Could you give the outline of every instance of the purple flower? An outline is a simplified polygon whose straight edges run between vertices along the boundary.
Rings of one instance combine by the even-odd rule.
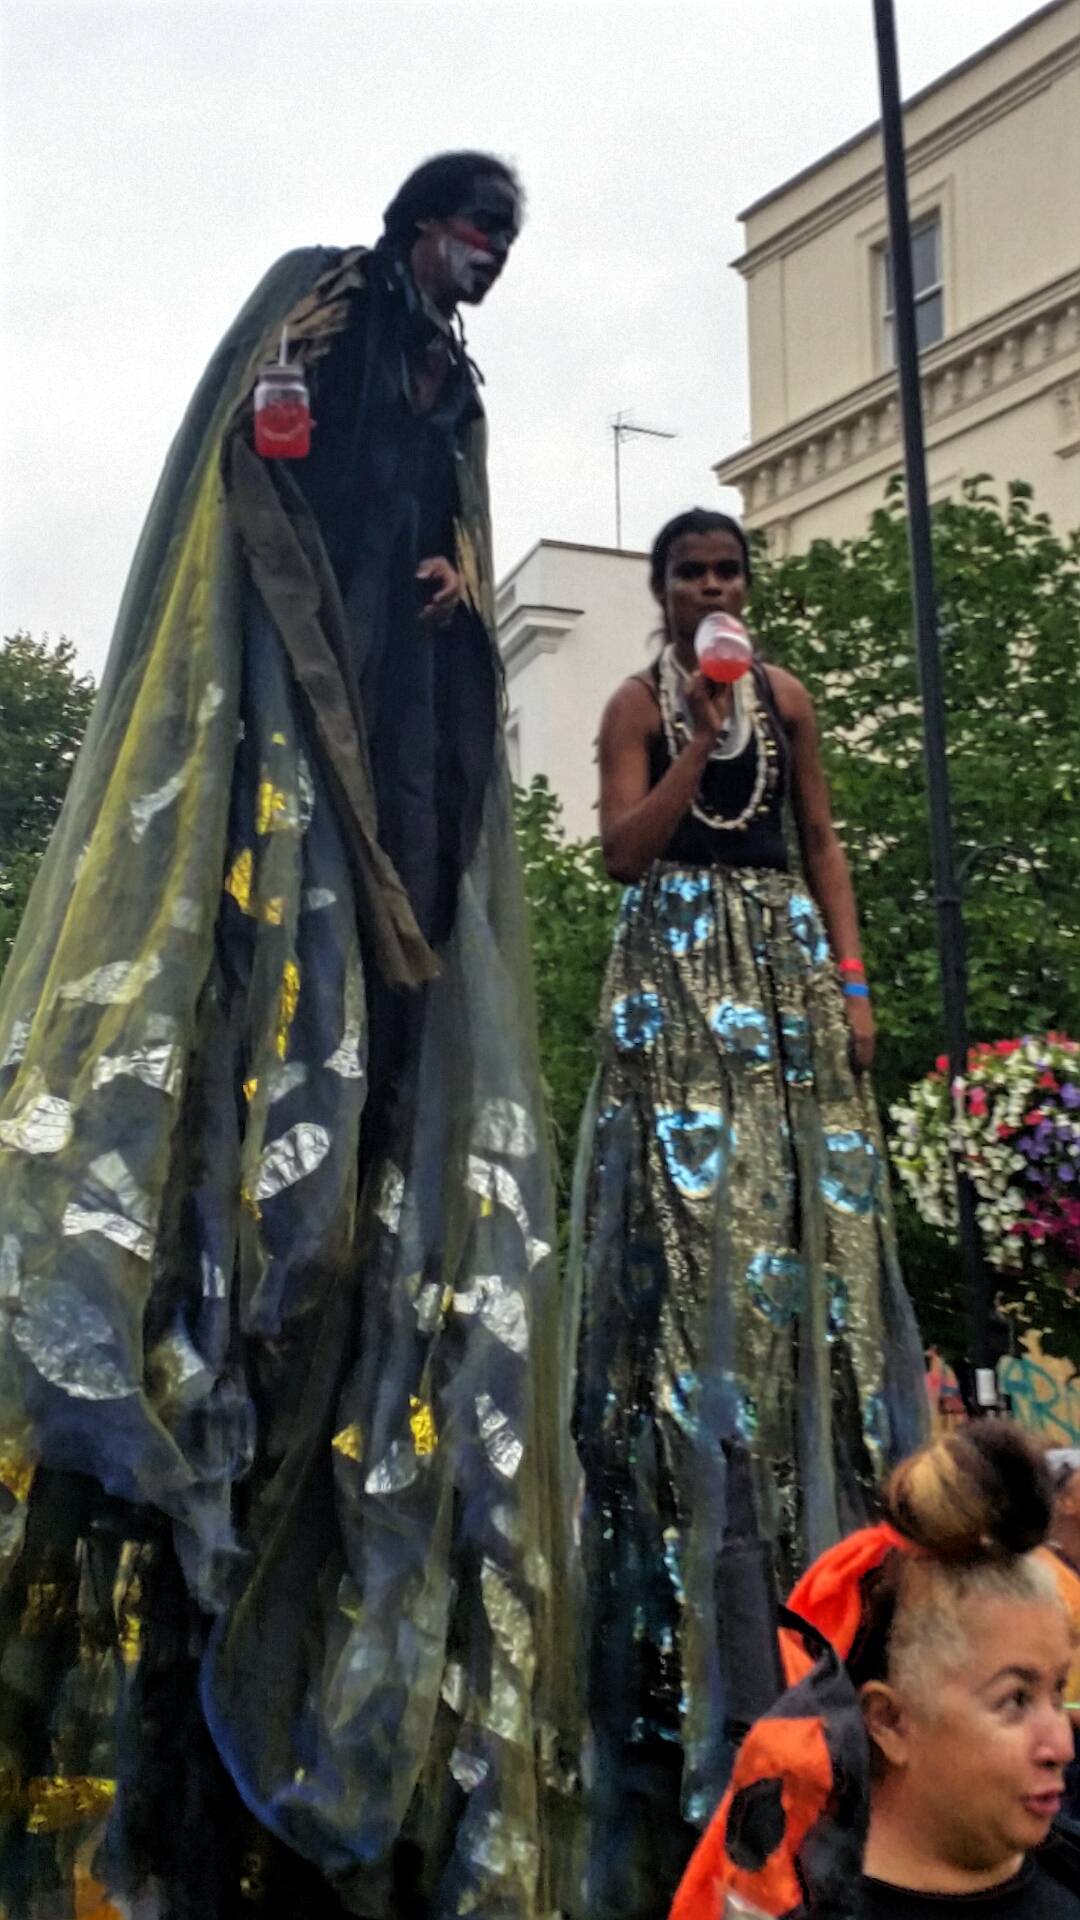
[[[1063,1105],[1071,1109],[1080,1106],[1080,1089],[1073,1082],[1064,1082],[1060,1088],[1060,1095]]]
[[[1064,1182],[1072,1182],[1076,1177],[1074,1168],[1067,1163],[1062,1163],[1057,1170],[1058,1179]]]
[[[1033,1142],[1029,1135],[1023,1135],[1016,1143],[1017,1149],[1022,1153],[1026,1155],[1030,1155],[1033,1148]]]

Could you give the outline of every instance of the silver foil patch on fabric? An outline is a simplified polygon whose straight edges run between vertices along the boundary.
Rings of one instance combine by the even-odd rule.
[[[267,1076],[267,1102],[271,1106],[299,1087],[306,1084],[308,1079],[308,1070],[306,1064],[300,1061],[291,1061],[272,1067]]]
[[[152,1349],[146,1359],[146,1372],[153,1399],[159,1405],[187,1408],[206,1396],[214,1385],[214,1373],[193,1345],[185,1330],[178,1326]]]
[[[467,1690],[465,1670],[459,1662],[450,1661],[446,1663],[441,1690],[441,1697],[454,1713],[460,1715],[464,1709]]]
[[[70,1141],[74,1129],[70,1101],[49,1093],[40,1072],[31,1072],[19,1106],[13,1116],[0,1122],[0,1145],[32,1155],[50,1155],[61,1151]]]
[[[343,1030],[340,1042],[324,1063],[324,1067],[344,1079],[363,1079],[365,1070],[361,1055],[364,1009],[363,980],[357,955],[352,954],[346,969],[343,999]]]
[[[21,1243],[16,1234],[6,1232],[0,1240],[0,1302],[11,1305],[17,1302],[21,1291]]]
[[[424,1334],[430,1334],[436,1331],[442,1319],[446,1290],[440,1282],[429,1282],[419,1288],[414,1303],[418,1330]]]
[[[476,1396],[475,1403],[480,1437],[491,1465],[500,1476],[508,1481],[514,1478],[520,1466],[524,1447],[505,1413],[497,1407],[489,1395],[485,1393]]]
[[[302,834],[307,832],[314,814],[316,796],[314,783],[309,765],[303,753],[297,752],[297,782],[299,810],[299,827]]]
[[[265,1148],[261,1154],[255,1192],[257,1200],[266,1200],[295,1184],[317,1169],[330,1150],[330,1135],[324,1127],[312,1122],[298,1122]]]
[[[531,1725],[528,1701],[520,1677],[506,1656],[498,1648],[492,1655],[489,1703],[484,1724],[489,1730],[508,1743],[524,1747],[530,1744]]]
[[[481,1591],[484,1608],[495,1643],[521,1676],[526,1689],[530,1688],[534,1677],[536,1660],[532,1622],[525,1604],[516,1596],[496,1564],[485,1557],[481,1570]]]
[[[469,1153],[465,1181],[466,1186],[484,1200],[491,1200],[501,1205],[513,1215],[521,1230],[524,1242],[527,1261],[530,1268],[535,1267],[551,1250],[549,1244],[532,1236],[530,1223],[517,1180],[501,1165]]]
[[[182,1074],[181,1050],[167,1041],[135,1048],[129,1054],[103,1055],[95,1062],[91,1084],[95,1092],[120,1077],[133,1077],[149,1087],[174,1095],[179,1091]]]
[[[318,911],[326,908],[335,903],[337,899],[337,895],[334,889],[327,887],[314,887],[306,890],[302,897],[302,907],[308,911]]]
[[[189,777],[189,767],[184,767],[172,776],[157,789],[128,802],[131,821],[129,830],[132,841],[137,844],[142,841],[153,819],[161,812],[171,806],[183,790]]]
[[[77,1237],[92,1233],[99,1234],[147,1263],[153,1258],[154,1236],[135,1221],[116,1211],[97,1208],[89,1208],[73,1202],[68,1204],[62,1217],[61,1230],[66,1237]]]
[[[90,1164],[88,1174],[94,1187],[115,1198],[117,1208],[107,1208],[95,1203],[97,1195],[92,1192],[79,1202],[68,1203],[62,1219],[61,1232],[70,1238],[96,1232],[144,1261],[152,1259],[155,1241],[152,1229],[152,1210],[149,1198],[138,1185],[122,1156],[110,1151]]]
[[[29,1015],[15,1020],[11,1028],[7,1043],[0,1057],[0,1070],[20,1063],[24,1057],[32,1025],[33,1016]]]
[[[217,682],[209,682],[203,692],[197,712],[197,725],[201,728],[207,725],[216,714],[225,698],[225,689]]]
[[[107,963],[76,979],[62,983],[58,990],[60,999],[70,1002],[104,1005],[130,1004],[139,998],[145,988],[162,970],[162,961],[156,952],[133,961],[116,961]]]
[[[370,1494],[391,1494],[404,1490],[416,1480],[420,1471],[417,1456],[412,1440],[399,1439],[393,1442],[383,1457],[368,1474],[364,1483],[364,1491]]]
[[[374,1209],[376,1215],[391,1234],[398,1234],[405,1188],[404,1174],[393,1162],[388,1162],[384,1170],[379,1192]]]
[[[493,1880],[516,1881],[521,1890],[528,1911],[532,1911],[539,1871],[539,1848],[525,1822],[511,1815],[496,1811],[485,1813],[469,1852],[469,1861]],[[517,1899],[509,1905],[517,1907]]]
[[[531,1117],[523,1105],[506,1098],[493,1098],[484,1102],[474,1126],[471,1143],[479,1152],[498,1152],[513,1157],[525,1158],[537,1151],[536,1131]]]
[[[222,1268],[214,1262],[209,1254],[203,1251],[200,1266],[203,1297],[209,1299],[225,1299],[227,1292],[226,1280]]]
[[[486,1777],[490,1769],[490,1763],[486,1759],[459,1746],[452,1751],[449,1762],[449,1769],[457,1784],[467,1793],[472,1792]]]
[[[453,1307],[457,1313],[466,1316],[477,1315],[482,1325],[515,1354],[525,1355],[529,1341],[528,1319],[524,1297],[517,1289],[507,1287],[500,1275],[478,1275],[473,1277],[467,1291],[453,1294]]]
[[[202,922],[202,912],[198,902],[188,896],[179,896],[173,900],[169,910],[169,922],[176,929],[193,935],[199,933]]]
[[[129,1376],[117,1333],[104,1313],[69,1282],[60,1282],[41,1292],[15,1316],[11,1324],[12,1339],[43,1378],[77,1399],[106,1400],[125,1398],[137,1391],[137,1384]]]

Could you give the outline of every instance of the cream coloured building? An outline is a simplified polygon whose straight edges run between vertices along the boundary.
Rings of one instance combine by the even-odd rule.
[[[963,479],[980,473],[1032,483],[1036,503],[1063,530],[1080,524],[1080,0],[1055,0],[906,103],[904,115],[931,498],[956,494]],[[844,538],[859,535],[903,458],[892,352],[886,209],[879,131],[874,125],[750,207],[743,215],[747,251],[735,263],[748,288],[751,444],[716,465],[718,480],[741,489],[747,525],[767,531],[776,552],[803,550],[814,537]]]
[[[527,787],[536,774],[544,775],[562,803],[562,823],[569,839],[586,839],[597,833],[595,742],[604,705],[621,681],[650,662],[649,637],[657,625],[658,611],[648,589],[648,556],[642,553],[541,539],[499,584],[496,599],[498,639],[506,673],[508,701],[507,741],[512,776]]]

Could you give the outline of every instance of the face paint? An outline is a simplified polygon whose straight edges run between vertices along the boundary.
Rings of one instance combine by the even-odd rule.
[[[461,297],[470,297],[476,292],[478,275],[495,265],[496,255],[487,247],[480,248],[448,232],[439,236],[439,250],[446,267],[448,276],[455,291]]]

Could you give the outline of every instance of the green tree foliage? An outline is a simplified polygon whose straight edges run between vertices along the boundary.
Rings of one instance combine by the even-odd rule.
[[[541,776],[528,789],[515,791],[516,824],[530,910],[542,1063],[555,1142],[561,1222],[564,1234],[580,1115],[596,1065],[595,1035],[599,998],[621,887],[605,874],[597,840],[568,843],[560,824],[560,802]]]
[[[36,870],[60,810],[70,775],[96,692],[91,678],[75,674],[75,648],[63,638],[54,646],[20,631],[0,642],[0,972],[6,962]]]
[[[1003,511],[982,479],[966,486],[963,500],[934,508],[933,531],[957,855],[968,874],[965,898],[971,1039],[990,1040],[1052,1029],[1080,1032],[1080,536],[1060,537],[1031,506],[1031,489],[1013,484]],[[884,1106],[933,1065],[943,1040],[903,496],[896,488],[861,540],[814,543],[806,554],[762,565],[750,611],[767,656],[800,675],[815,699],[835,816],[851,863],[879,1032],[876,1086]],[[899,1209],[904,1262],[925,1336],[954,1354],[965,1338],[954,1256],[903,1204]]]

